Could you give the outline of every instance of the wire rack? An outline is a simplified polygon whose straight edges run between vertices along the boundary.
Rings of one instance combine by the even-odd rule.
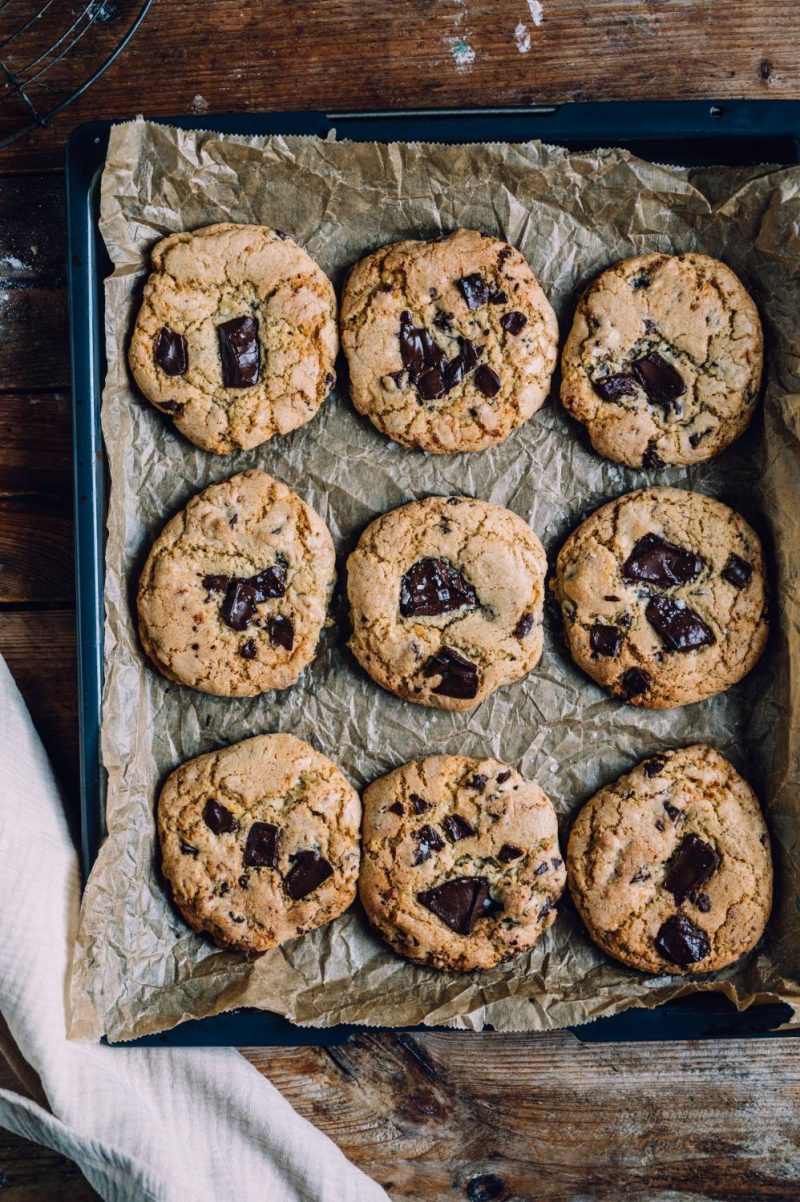
[[[79,97],[106,71],[128,44],[152,6],[153,0],[41,0],[0,0],[0,149],[32,130],[46,126],[51,119]]]

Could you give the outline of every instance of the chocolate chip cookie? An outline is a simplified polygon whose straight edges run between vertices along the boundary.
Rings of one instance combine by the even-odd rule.
[[[363,854],[358,890],[369,919],[395,951],[418,964],[460,971],[489,968],[532,948],[555,919],[555,906],[565,885],[565,870],[559,849],[556,816],[549,800],[535,782],[526,780],[505,763],[455,756],[434,756],[406,763],[370,785],[364,793]]]
[[[170,679],[218,696],[250,696],[292,685],[314,656],[335,580],[335,557],[331,536],[320,516],[285,485],[261,471],[251,470],[206,488],[169,522],[154,543],[141,574],[138,596],[139,632],[145,650],[159,670]]]
[[[594,680],[635,705],[657,709],[689,704],[724,691],[750,671],[764,650],[768,633],[764,560],[759,539],[745,519],[724,504],[704,494],[668,488],[632,491],[596,511],[570,536],[558,556],[555,586],[572,657]]]
[[[709,746],[697,745],[655,755],[595,794],[578,813],[568,841],[567,866],[570,892],[593,940],[611,956],[634,968],[653,973],[704,973],[727,966],[752,949],[763,933],[772,904],[772,868],[768,834],[756,795],[728,761]]]
[[[736,275],[723,263],[701,254],[648,254],[617,263],[595,280],[581,298],[563,351],[561,398],[566,409],[586,426],[595,450],[606,458],[635,467],[654,468],[695,463],[715,456],[744,431],[753,416],[759,392],[763,359],[762,330],[756,306]]]
[[[519,679],[532,669],[541,657],[544,580],[547,559],[538,538],[522,518],[502,507],[466,497],[429,497],[383,515],[368,526],[347,563],[348,591],[353,632],[348,644],[360,663],[379,685],[410,701],[450,710],[470,710],[500,686]]]
[[[164,874],[171,883],[174,901],[191,928],[210,934],[220,946],[252,952],[263,952],[333,920],[354,901],[360,856],[359,831],[361,808],[359,796],[337,767],[310,745],[292,735],[274,734],[255,737],[184,763],[169,776],[159,796],[157,819]]]
[[[508,244],[478,232],[461,229],[442,239],[400,242],[381,248],[355,265],[346,281],[341,308],[341,335],[349,366],[353,404],[382,432],[405,446],[440,453],[481,450],[500,442],[544,404],[556,360],[558,332],[555,315],[523,255]]]
[[[148,400],[173,420],[176,427],[199,448],[221,454],[254,447],[311,420],[336,382],[333,367],[338,347],[335,295],[330,281],[305,251],[280,231],[253,225],[218,224],[191,232],[175,234],[159,242],[152,251],[152,267],[130,345],[129,362],[135,381]]]

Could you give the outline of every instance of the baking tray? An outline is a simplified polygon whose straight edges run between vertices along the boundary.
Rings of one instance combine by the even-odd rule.
[[[354,113],[301,111],[258,114],[162,118],[158,123],[242,135],[329,135],[360,141],[424,141],[459,142],[540,140],[578,150],[617,145],[652,161],[682,165],[800,163],[800,101],[654,101],[577,103],[554,106]],[[68,142],[66,167],[70,320],[74,436],[82,870],[87,877],[104,835],[104,782],[99,743],[103,673],[103,579],[107,473],[100,426],[100,404],[105,373],[103,280],[113,270],[98,230],[99,187],[112,121],[102,120],[79,125]],[[632,1009],[573,1029],[581,1040],[592,1042],[767,1036],[790,1017],[790,1007],[781,1004],[754,1006],[741,1014],[721,995],[705,993],[687,997],[652,1010]],[[342,1026],[321,1030],[297,1027],[280,1016],[259,1010],[241,1010],[181,1024],[168,1032],[134,1041],[142,1045],[245,1046],[334,1045],[365,1028]]]

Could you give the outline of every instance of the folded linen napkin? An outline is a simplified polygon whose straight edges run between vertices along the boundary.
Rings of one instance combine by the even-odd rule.
[[[93,1187],[108,1202],[245,1202],[256,1197],[291,1202],[388,1202],[384,1191],[345,1159],[336,1146],[296,1113],[275,1089],[236,1050],[145,1049],[86,1045],[67,1041],[64,1005],[69,955],[77,924],[80,892],[79,872],[52,769],[12,677],[0,657],[0,1046],[34,1099],[0,1089],[0,1126],[57,1150],[76,1161]]]

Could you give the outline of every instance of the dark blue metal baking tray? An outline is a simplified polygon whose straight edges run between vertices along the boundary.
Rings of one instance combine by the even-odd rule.
[[[335,129],[339,137],[360,141],[429,141],[458,142],[542,140],[577,150],[618,145],[653,161],[686,165],[780,163],[800,163],[800,101],[652,101],[579,103],[545,107],[348,113],[303,112],[163,118],[160,123],[241,135],[300,134],[324,137]],[[84,875],[88,875],[104,834],[104,789],[99,746],[103,668],[103,591],[106,470],[99,415],[105,368],[103,325],[103,280],[112,269],[97,228],[100,180],[112,121],[97,121],[78,126],[69,140],[66,166],[68,253],[74,437],[82,842],[81,855]],[[651,1010],[636,1009],[574,1029],[586,1041],[648,1040],[766,1035],[790,1016],[787,1005],[758,1006],[740,1014],[719,994],[700,994]],[[243,1010],[183,1024],[169,1032],[137,1041],[147,1045],[261,1045],[334,1044],[365,1028],[341,1027],[323,1031],[299,1028],[276,1015],[260,1011]]]

